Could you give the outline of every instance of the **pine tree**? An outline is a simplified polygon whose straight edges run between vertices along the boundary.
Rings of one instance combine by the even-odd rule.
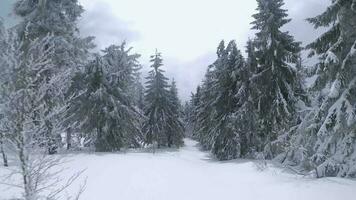
[[[191,98],[189,102],[190,108],[191,106],[190,114],[187,112],[189,115],[187,119],[187,126],[186,130],[192,138],[198,140],[197,134],[198,130],[198,107],[200,103],[201,93],[201,86],[198,86],[195,93],[192,93]]]
[[[224,51],[223,49],[219,57],[215,64],[215,82],[213,86],[216,93],[213,105],[215,112],[214,120],[216,124],[213,129],[213,137],[214,142],[212,152],[221,160],[228,160],[237,158],[240,156],[241,152],[240,136],[236,126],[237,116],[233,113],[239,108],[241,101],[243,101],[241,92],[242,82],[242,73],[241,73],[245,66],[244,60],[234,41],[231,41]]]
[[[168,79],[163,75],[164,71],[159,68],[163,66],[162,62],[161,53],[156,52],[155,55],[151,56],[152,67],[153,69],[149,72],[149,76],[147,78],[147,83],[145,97],[145,114],[148,119],[144,122],[143,131],[145,136],[145,140],[147,144],[152,144],[158,148],[167,146],[169,147],[172,145],[180,146],[182,143],[182,125],[178,118],[178,110],[179,102],[177,97],[175,85],[171,87],[171,91],[169,90]]]
[[[241,156],[241,135],[243,135],[242,128],[238,121],[239,115],[239,111],[245,103],[247,98],[246,94],[247,90],[246,86],[248,78],[246,72],[247,68],[244,60],[234,41],[231,41],[226,48],[223,40],[219,45],[217,51],[218,58],[209,68],[202,86],[197,92],[192,100],[192,104],[196,113],[194,123],[196,128],[194,136],[200,141],[204,149],[209,150],[220,160],[228,160],[237,158]]]
[[[171,114],[169,121],[168,136],[168,147],[175,146],[179,147],[183,145],[184,132],[185,132],[184,126],[181,117],[181,112],[182,110],[180,101],[178,97],[178,90],[176,84],[177,83],[173,80],[170,86],[169,95]]]
[[[193,134],[193,122],[192,124],[194,108],[192,104],[192,100],[185,102],[183,106],[183,121],[186,137],[192,138]],[[194,96],[194,95],[193,93],[191,96],[191,100]]]
[[[306,47],[311,50],[311,56],[316,55],[320,58],[320,62],[316,67],[316,80],[310,92],[313,98],[311,110],[303,120],[297,131],[295,136],[292,141],[293,146],[286,156],[285,163],[295,165],[299,168],[315,172],[317,177],[330,176],[356,176],[356,153],[354,153],[356,148],[355,105],[356,107],[356,71],[354,66],[356,65],[356,18],[355,1],[337,0],[333,0],[331,5],[321,14],[308,20],[316,28],[325,27],[330,28],[314,42]]]
[[[205,75],[202,86],[198,88],[195,99],[194,100],[196,104],[195,107],[195,114],[196,120],[195,124],[194,137],[199,141],[202,146],[203,150],[211,150],[214,142],[212,133],[212,129],[215,123],[214,118],[213,120],[214,109],[212,105],[214,100],[214,94],[215,90],[212,88],[213,82],[213,65],[210,65]]]
[[[256,56],[255,45],[253,41],[249,40],[247,43],[246,51],[247,57],[246,62],[244,67],[240,69],[239,74],[240,77],[238,91],[235,95],[238,100],[237,107],[234,112],[236,129],[240,137],[241,157],[256,158],[256,153],[263,150],[261,142],[256,130],[257,124],[256,122],[257,118],[257,114],[256,110],[254,106],[258,90],[256,84],[254,84],[253,76],[257,69],[257,60]]]
[[[287,18],[287,10],[281,9],[284,4],[283,0],[258,0],[258,13],[254,15],[253,29],[257,30],[255,44],[257,50],[256,54],[258,65],[256,73],[252,75],[258,90],[258,96],[256,100],[256,105],[259,118],[259,135],[265,146],[265,157],[272,158],[278,154],[283,152],[283,148],[277,145],[271,145],[272,141],[276,141],[281,134],[288,131],[291,125],[295,124],[296,104],[299,100],[295,89],[300,84],[297,80],[297,72],[294,66],[297,60],[300,50],[299,43],[295,42],[293,37],[287,32],[282,32],[281,28],[291,20]]]
[[[135,80],[135,74],[140,67],[137,60],[140,55],[128,53],[131,51],[125,48],[125,43],[120,46],[112,45],[103,51],[104,55],[102,57],[98,55],[86,68],[85,72],[78,72],[74,78],[72,87],[68,95],[73,97],[69,102],[68,114],[66,122],[80,130],[83,133],[91,133],[85,137],[95,146],[95,151],[116,151],[124,147],[138,147],[142,138],[141,139],[140,115],[135,108],[131,100],[130,92],[131,86]]]

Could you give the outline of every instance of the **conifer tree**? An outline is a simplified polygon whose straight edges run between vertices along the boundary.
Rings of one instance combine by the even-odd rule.
[[[321,14],[308,20],[315,28],[326,27],[329,29],[315,41],[306,47],[311,50],[310,56],[316,55],[320,58],[320,62],[316,67],[316,80],[310,91],[312,95],[311,111],[306,115],[292,140],[292,146],[290,150],[286,155],[285,163],[294,165],[303,170],[313,170],[317,177],[330,176],[356,176],[356,152],[355,154],[356,144],[355,135],[356,129],[355,124],[356,118],[355,114],[356,76],[356,72],[355,68],[356,64],[356,13],[354,1],[333,0],[331,5]]]
[[[183,145],[184,131],[185,133],[184,125],[181,118],[181,114],[182,110],[180,101],[178,97],[178,90],[176,84],[177,83],[173,80],[170,86],[169,94],[169,98],[171,111],[171,115],[169,120],[168,139],[168,147],[177,146],[179,146],[178,147]]]
[[[201,94],[201,86],[198,86],[195,92],[196,93],[192,93],[191,98],[189,102],[189,107],[191,107],[190,111],[185,113],[188,115],[187,121],[187,125],[186,130],[192,138],[198,140],[197,136],[198,124],[198,108],[200,100]]]
[[[241,152],[240,136],[236,126],[237,116],[233,114],[239,107],[243,100],[241,87],[243,87],[242,76],[243,76],[242,72],[246,66],[243,58],[234,41],[231,41],[228,45],[225,50],[223,50],[215,64],[215,82],[213,87],[216,91],[215,98],[213,105],[215,112],[214,120],[216,124],[213,129],[214,141],[212,152],[221,160],[227,160],[234,159],[240,156]]]
[[[299,101],[295,88],[300,84],[297,80],[297,72],[294,66],[297,60],[300,50],[299,43],[294,41],[294,38],[288,32],[284,32],[280,29],[291,20],[287,18],[287,11],[282,8],[284,4],[283,0],[258,0],[258,13],[254,15],[253,29],[257,30],[255,44],[257,50],[256,54],[258,65],[256,72],[253,77],[258,90],[258,96],[256,100],[257,111],[259,116],[259,134],[265,146],[265,157],[272,158],[283,151],[279,146],[271,147],[271,142],[276,140],[283,133],[288,131],[291,125],[295,124],[296,103]]]
[[[104,55],[101,57],[97,55],[95,59],[86,68],[85,72],[78,72],[74,78],[72,88],[69,95],[73,97],[69,102],[69,106],[67,112],[68,114],[66,122],[75,127],[84,133],[91,133],[85,137],[89,139],[94,146],[96,151],[116,151],[124,147],[138,147],[141,141],[140,122],[141,117],[135,108],[131,100],[130,92],[131,86],[135,80],[135,73],[140,67],[137,60],[139,55],[129,53],[124,44],[120,46],[112,45],[103,51]]]
[[[241,156],[241,134],[243,134],[240,127],[237,114],[239,109],[243,106],[246,99],[246,83],[248,79],[246,72],[246,66],[243,58],[234,41],[231,41],[226,48],[223,40],[218,46],[217,53],[218,58],[209,68],[202,86],[197,93],[193,100],[198,102],[194,109],[197,110],[195,126],[197,127],[196,136],[204,148],[211,151],[219,160],[230,160]]]
[[[163,61],[160,53],[156,51],[155,55],[151,56],[152,69],[149,73],[146,84],[145,103],[146,105],[145,110],[145,114],[147,118],[143,126],[143,131],[145,136],[145,140],[147,144],[151,144],[158,147],[165,147],[173,145],[180,146],[182,143],[182,126],[178,119],[178,107],[179,102],[177,99],[175,86],[171,87],[171,91],[169,90],[168,79],[163,75],[164,71],[159,67],[163,66]]]
[[[256,122],[257,118],[257,114],[256,110],[254,106],[257,93],[257,87],[253,79],[252,75],[256,72],[257,68],[257,61],[254,41],[250,40],[247,43],[246,51],[247,57],[246,62],[244,67],[240,69],[239,74],[240,78],[239,81],[239,87],[238,91],[235,96],[238,99],[237,108],[234,112],[234,116],[236,117],[235,123],[236,129],[239,134],[240,138],[241,153],[241,157],[255,158],[257,152],[261,152],[263,150],[260,138],[257,134],[257,124]]]
[[[212,88],[213,82],[213,65],[210,65],[205,75],[205,78],[201,87],[198,87],[198,89],[194,100],[196,104],[195,107],[196,112],[195,115],[196,119],[195,126],[194,137],[199,141],[202,146],[203,150],[211,150],[214,142],[211,130],[215,123],[213,118],[214,110],[212,105],[214,101],[214,94],[215,90]]]

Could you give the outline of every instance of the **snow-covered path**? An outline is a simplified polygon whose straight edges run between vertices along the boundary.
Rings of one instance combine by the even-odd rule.
[[[82,196],[82,200],[220,200],[286,200],[349,200],[354,200],[356,196],[356,181],[338,178],[310,179],[286,173],[281,169],[271,167],[263,172],[257,170],[253,162],[247,161],[218,162],[210,159],[208,154],[198,150],[195,141],[185,139],[186,146],[177,151],[150,153],[135,152],[116,154],[83,154],[72,156],[72,162],[68,164],[72,172],[87,168],[85,175],[88,179],[86,190]]]

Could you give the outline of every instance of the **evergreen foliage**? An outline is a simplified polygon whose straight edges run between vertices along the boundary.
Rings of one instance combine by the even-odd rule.
[[[50,118],[61,113],[54,112],[64,105],[64,92],[68,89],[72,74],[74,74],[75,70],[82,66],[87,62],[89,50],[94,47],[92,43],[93,38],[80,38],[76,22],[84,11],[77,0],[56,0],[52,1],[42,0],[38,1],[28,0],[19,0],[14,5],[14,13],[22,19],[20,23],[16,25],[15,29],[22,44],[23,59],[28,59],[28,52],[31,48],[32,41],[44,38],[51,34],[51,45],[53,48],[53,53],[50,58],[52,66],[45,71],[41,73],[41,77],[48,86],[42,97],[40,104],[44,105],[46,118],[46,130],[43,129],[41,138],[46,139],[40,143],[48,147],[48,153],[52,154],[57,152],[57,149],[61,146],[60,141],[60,135],[61,129],[58,124],[61,120],[56,116],[57,121]],[[35,87],[39,90],[41,82],[37,82]]]
[[[145,99],[145,114],[148,119],[144,122],[143,129],[146,144],[152,144],[158,148],[162,147],[181,146],[183,143],[183,125],[179,118],[179,108],[180,104],[177,97],[177,90],[175,84],[169,87],[168,80],[164,75],[164,71],[159,67],[163,67],[161,53],[157,52],[151,57],[152,69],[147,77]]]
[[[137,60],[140,55],[134,54],[130,54],[130,49],[126,50],[125,43],[120,46],[112,45],[103,51],[104,55],[102,56],[97,55],[93,61],[88,64],[83,72],[78,72],[73,79],[73,83],[69,95],[69,106],[67,111],[68,115],[67,122],[75,122],[71,125],[83,133],[89,133],[86,137],[95,147],[95,151],[116,151],[123,147],[138,147],[142,139],[141,137],[140,122],[141,115],[136,109],[131,99],[131,85],[135,82],[136,72],[141,68]]]
[[[287,11],[282,8],[285,3],[281,0],[258,0],[257,14],[253,15],[255,21],[252,21],[253,29],[257,30],[255,42],[256,52],[256,56],[258,65],[256,73],[252,76],[257,87],[256,105],[258,114],[258,133],[265,147],[265,156],[272,158],[285,150],[277,148],[271,146],[271,142],[277,140],[279,136],[288,131],[291,125],[295,124],[296,115],[296,103],[298,103],[300,94],[297,93],[296,88],[298,88],[300,83],[297,78],[297,74],[296,65],[300,50],[299,43],[295,42],[293,37],[287,32],[280,31],[282,27],[289,22]]]
[[[300,54],[300,43],[294,41],[293,37],[287,32],[280,31],[282,27],[290,21],[287,17],[287,11],[281,8],[285,4],[280,0],[258,0],[258,13],[254,15],[253,29],[257,30],[256,38],[247,43],[247,60],[244,59],[232,40],[226,48],[224,42],[219,43],[217,54],[217,60],[209,68],[199,92],[192,97],[199,99],[192,99],[192,105],[196,111],[195,133],[194,137],[198,139],[204,148],[211,151],[219,160],[227,160],[242,157],[250,157],[254,158],[262,152],[266,158],[272,158],[284,152],[290,129],[298,123],[298,106],[303,105],[302,98],[304,94],[297,65]],[[194,101],[199,102],[194,105]]]
[[[337,0],[333,0],[331,5],[321,14],[308,20],[316,28],[325,27],[330,28],[315,41],[306,47],[311,50],[311,56],[317,55],[321,62],[317,64],[314,76],[316,79],[310,90],[310,95],[312,99],[311,105],[311,111],[306,115],[293,138],[291,150],[286,154],[285,163],[295,166],[302,169],[313,170],[318,177],[329,176],[356,176],[356,158],[355,121],[356,90],[355,86],[356,80],[356,73],[355,69],[356,61],[355,51],[356,47],[356,14],[351,1]]]

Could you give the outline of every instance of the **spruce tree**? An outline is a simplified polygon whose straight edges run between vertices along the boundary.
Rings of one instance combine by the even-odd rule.
[[[356,176],[356,152],[355,154],[356,144],[355,136],[356,128],[355,124],[356,88],[356,71],[354,66],[356,65],[356,13],[354,1],[340,0],[333,0],[331,5],[321,14],[307,20],[317,28],[325,27],[329,29],[315,41],[306,47],[311,50],[310,56],[317,55],[321,62],[316,65],[316,80],[309,93],[312,95],[311,111],[306,115],[293,138],[292,143],[293,144],[284,161],[286,163],[294,165],[303,170],[314,171],[317,177],[330,176]]]
[[[214,142],[213,137],[213,132],[211,131],[215,123],[213,117],[214,111],[213,104],[215,96],[214,95],[215,91],[212,87],[213,83],[213,65],[210,65],[205,75],[202,86],[198,88],[195,99],[194,100],[196,104],[195,107],[196,112],[195,115],[196,119],[195,126],[194,137],[199,141],[202,146],[203,150],[211,150]]]
[[[235,96],[238,100],[237,107],[234,112],[236,129],[239,135],[240,139],[241,157],[254,158],[256,157],[256,153],[263,150],[261,142],[259,137],[257,134],[257,124],[256,122],[257,118],[257,114],[256,110],[254,106],[257,91],[257,87],[254,83],[253,76],[257,69],[257,61],[254,41],[250,40],[247,43],[246,51],[247,57],[246,62],[244,67],[239,69],[239,77],[240,75],[238,91]]]
[[[104,55],[102,57],[98,55],[86,68],[84,72],[78,72],[73,79],[72,87],[68,95],[73,97],[69,102],[69,106],[67,111],[68,115],[66,120],[67,124],[76,127],[83,133],[91,133],[85,137],[95,146],[95,150],[100,152],[116,151],[124,147],[138,147],[141,141],[140,119],[141,117],[135,108],[130,95],[131,86],[135,80],[135,73],[140,67],[137,60],[138,54],[131,54],[125,47],[125,43],[120,46],[112,45],[103,51]]]
[[[265,157],[271,158],[284,151],[280,145],[271,145],[273,141],[277,140],[280,135],[288,131],[291,125],[295,124],[296,104],[299,100],[295,89],[300,84],[297,80],[297,71],[295,67],[300,50],[299,43],[294,41],[294,38],[288,32],[284,32],[280,29],[291,20],[287,18],[287,11],[282,8],[284,4],[283,0],[258,0],[257,14],[253,15],[255,21],[252,22],[253,29],[257,30],[255,42],[258,66],[255,74],[253,74],[253,78],[258,90],[256,102],[256,107],[259,117],[258,121],[259,125],[258,133],[265,146]]]
[[[192,93],[191,98],[189,103],[191,108],[191,114],[190,114],[188,119],[187,120],[188,125],[191,130],[187,129],[190,134],[192,138],[198,140],[198,107],[200,103],[201,93],[201,86],[198,86],[196,89],[195,93]]]
[[[243,74],[242,73],[245,67],[245,63],[243,58],[234,41],[231,41],[225,49],[221,53],[219,58],[215,63],[215,82],[213,86],[216,93],[213,105],[215,112],[214,117],[215,125],[213,129],[214,141],[212,152],[221,160],[228,160],[238,158],[241,152],[240,136],[236,124],[237,116],[233,114],[239,107],[243,100],[241,88],[243,84],[242,79]]]
[[[182,125],[178,118],[178,109],[177,107],[179,103],[176,92],[175,86],[169,90],[168,79],[164,76],[164,72],[161,68],[163,65],[163,61],[160,53],[156,51],[155,55],[151,56],[152,69],[147,77],[145,97],[145,114],[147,119],[144,123],[143,128],[146,143],[157,146],[157,148],[170,146],[173,145],[180,146],[182,143]]]
[[[192,100],[192,104],[196,113],[194,121],[194,126],[196,127],[195,136],[206,150],[211,150],[214,155],[220,160],[228,160],[237,158],[241,156],[241,136],[245,134],[242,130],[242,125],[238,119],[242,113],[238,112],[244,105],[247,98],[247,90],[246,86],[248,80],[245,61],[237,47],[234,41],[231,41],[226,48],[223,40],[217,48],[217,59],[209,68],[206,74],[202,87],[197,90],[197,92]]]
[[[178,90],[176,84],[177,83],[173,80],[170,86],[169,93],[169,97],[171,113],[169,121],[168,136],[168,147],[176,146],[178,147],[183,145],[183,140],[185,131],[181,116],[182,116],[182,108],[178,95]]]

